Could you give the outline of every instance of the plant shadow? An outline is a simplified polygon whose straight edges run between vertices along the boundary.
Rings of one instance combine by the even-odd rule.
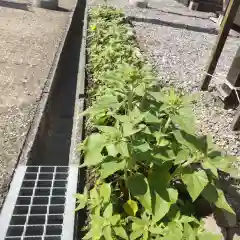
[[[196,26],[188,25],[188,24],[169,22],[164,20],[148,18],[142,18],[130,16],[131,17],[128,17],[129,20],[134,22],[143,22],[157,25],[166,26],[179,29],[186,29],[190,31],[205,33],[214,35],[218,35],[218,30],[215,28],[205,28]]]

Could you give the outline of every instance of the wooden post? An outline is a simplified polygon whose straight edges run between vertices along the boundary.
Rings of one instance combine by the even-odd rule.
[[[240,0],[230,0],[223,21],[221,25],[220,31],[214,47],[208,64],[207,65],[206,69],[206,73],[203,78],[203,81],[200,89],[204,91],[207,90],[211,80],[211,75],[213,75],[217,65],[217,63],[221,54],[222,50],[224,46],[230,30],[231,28],[240,4]]]

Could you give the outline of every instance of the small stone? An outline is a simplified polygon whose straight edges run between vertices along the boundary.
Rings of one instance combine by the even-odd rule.
[[[218,225],[222,227],[227,227],[227,228],[231,227],[235,227],[237,224],[237,219],[236,215],[229,212],[225,210],[220,209],[216,209],[215,211],[215,215]]]
[[[220,228],[222,227],[218,226],[216,221],[213,215],[209,215],[211,216],[208,216],[204,218],[203,217],[204,225],[204,229],[208,232],[212,232],[210,233],[217,234],[222,235],[222,236],[221,240],[225,240],[226,238],[226,234],[227,236],[226,229],[224,228]]]

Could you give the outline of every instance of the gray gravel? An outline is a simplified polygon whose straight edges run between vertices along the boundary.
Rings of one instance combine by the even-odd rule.
[[[126,14],[133,23],[137,38],[141,48],[158,73],[159,80],[166,85],[170,85],[182,89],[187,92],[197,92],[201,82],[202,75],[218,33],[216,24],[211,21],[210,17],[215,15],[212,13],[207,13],[191,11],[183,5],[173,0],[167,0],[149,1],[149,9],[144,9],[129,7],[127,0],[119,1],[116,0],[112,1],[107,2],[119,8],[123,8]],[[207,134],[211,134],[217,144],[225,149],[228,154],[240,156],[240,142],[239,133],[235,133],[231,131],[230,127],[234,114],[234,110],[224,110],[221,103],[216,95],[216,91],[210,92],[206,92],[200,93],[200,98],[198,102],[194,107],[196,115],[199,133]],[[239,39],[237,34],[232,31],[228,39],[216,70],[217,76],[221,79],[225,77],[239,44]],[[220,82],[213,81],[214,86]],[[100,2],[97,0],[91,3]]]

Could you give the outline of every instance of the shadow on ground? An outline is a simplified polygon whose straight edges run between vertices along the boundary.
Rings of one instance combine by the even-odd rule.
[[[180,29],[186,29],[192,31],[206,33],[216,35],[218,35],[218,30],[217,30],[214,28],[205,28],[194,26],[189,25],[180,23],[175,23],[162,20],[158,19],[144,18],[133,17],[129,17],[129,19],[130,21],[141,22],[149,23],[158,25],[167,26]]]
[[[8,8],[17,9],[21,10],[28,11],[28,4],[26,3],[21,3],[10,1],[0,0],[0,7],[4,7]]]

